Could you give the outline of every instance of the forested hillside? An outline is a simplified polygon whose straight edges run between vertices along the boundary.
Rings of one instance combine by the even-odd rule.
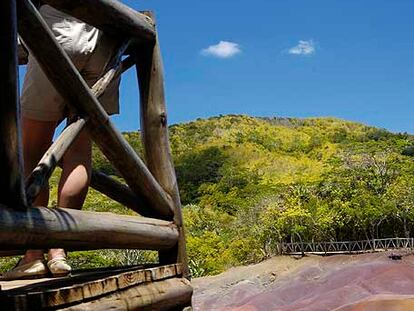
[[[333,118],[292,119],[288,118],[255,118],[246,116],[231,115],[198,120],[189,123],[170,126],[170,138],[181,194],[187,231],[188,249],[192,271],[196,275],[217,273],[232,265],[258,261],[275,253],[278,241],[309,241],[348,240],[396,236],[409,236],[413,227],[414,215],[414,190],[413,137],[406,134],[394,134],[385,130]],[[125,133],[126,137],[136,149],[140,151],[139,133]],[[95,165],[109,173],[115,174],[100,156],[95,156]]]
[[[179,183],[187,232],[188,252],[192,272],[194,276],[218,273],[231,266],[259,261],[276,253],[278,242],[307,241],[351,240],[384,237],[411,236],[414,222],[414,137],[407,134],[398,134],[352,122],[331,118],[292,119],[288,118],[257,118],[235,115],[230,115],[197,120],[189,123],[170,126],[170,140]],[[100,211],[127,213],[126,209],[91,190],[85,208]],[[117,174],[96,149],[94,155],[94,166],[112,175]],[[126,137],[138,152],[142,153],[139,133],[125,133]],[[116,256],[109,259],[89,254],[89,260],[98,261],[117,260]],[[142,253],[143,259],[154,257],[155,253]],[[57,177],[56,173],[52,181],[53,186]]]

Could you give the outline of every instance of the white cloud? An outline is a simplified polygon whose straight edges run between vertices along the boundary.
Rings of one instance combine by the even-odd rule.
[[[294,55],[312,55],[315,53],[316,47],[315,49],[315,44],[313,40],[307,40],[309,41],[304,40],[300,40],[297,45],[293,47],[288,50],[288,53]]]
[[[201,54],[205,56],[211,56],[219,58],[230,58],[236,55],[237,54],[241,53],[241,49],[239,44],[232,42],[224,41],[220,41],[218,44],[209,46],[209,47],[202,50],[201,49]]]

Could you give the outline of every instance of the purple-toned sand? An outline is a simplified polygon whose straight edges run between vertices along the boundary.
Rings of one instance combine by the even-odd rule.
[[[349,311],[414,311],[414,256],[406,254],[401,260],[391,260],[388,253],[358,255],[343,255],[327,257],[310,256],[299,260],[288,257],[276,257],[261,264],[245,267],[234,268],[218,276],[195,279],[193,283],[195,287],[194,302],[195,310],[252,311],[322,311],[326,310]]]

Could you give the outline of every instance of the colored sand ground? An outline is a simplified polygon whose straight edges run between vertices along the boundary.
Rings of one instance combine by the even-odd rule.
[[[233,268],[218,276],[194,279],[192,284],[195,288],[194,301],[195,310],[200,311],[206,310],[211,311],[217,310],[228,311],[320,311],[328,310],[345,311],[414,311],[414,255],[406,253],[401,260],[393,260],[389,258],[390,252],[380,253],[356,255],[342,255],[326,257],[310,256],[300,259],[296,259],[285,256],[276,257],[256,265]]]

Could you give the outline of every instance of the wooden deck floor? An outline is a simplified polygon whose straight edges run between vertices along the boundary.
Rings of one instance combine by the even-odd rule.
[[[182,278],[181,264],[158,266],[151,265],[74,271],[70,277],[47,279],[4,281],[0,282],[1,290],[0,294],[1,304],[1,310],[92,310],[96,311],[103,310],[178,310],[191,305],[192,288],[188,280]]]

